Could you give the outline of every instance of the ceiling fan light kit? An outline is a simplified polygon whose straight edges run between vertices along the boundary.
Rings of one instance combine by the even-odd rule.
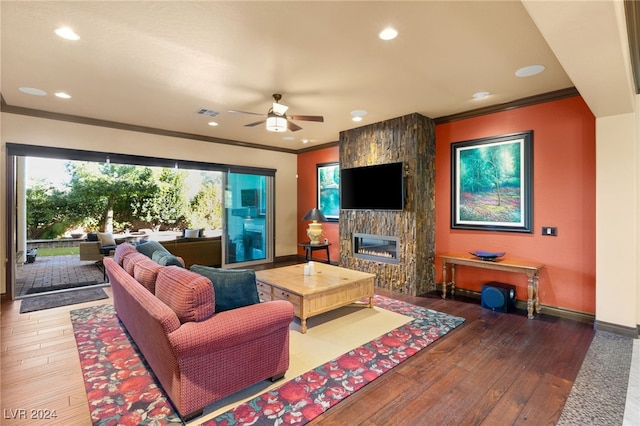
[[[281,116],[271,112],[268,116],[266,120],[266,130],[273,132],[285,132],[287,129],[287,120],[285,116]]]
[[[281,104],[279,102],[282,97],[282,94],[272,94],[274,102],[266,115],[263,115],[267,119],[247,124],[244,127],[253,127],[266,122],[266,130],[273,132],[284,132],[287,130],[294,132],[302,129],[303,128],[289,120],[296,120],[322,122],[324,121],[323,116],[301,115],[295,115],[287,116],[286,113],[289,107]],[[256,113],[237,110],[229,110],[229,112],[235,113],[255,115],[261,115]]]

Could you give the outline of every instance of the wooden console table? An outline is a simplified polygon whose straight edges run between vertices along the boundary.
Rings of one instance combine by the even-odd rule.
[[[451,289],[452,297],[455,293],[455,265],[459,265],[486,269],[503,271],[526,274],[528,278],[528,298],[527,303],[528,319],[534,319],[534,313],[540,313],[540,307],[538,293],[538,281],[539,271],[545,266],[542,264],[520,260],[504,259],[498,259],[494,261],[483,261],[470,254],[457,254],[447,253],[438,256],[442,259],[443,270],[442,271],[442,298],[446,298],[447,285],[451,285]],[[449,264],[451,268],[451,281],[447,283],[447,265]]]

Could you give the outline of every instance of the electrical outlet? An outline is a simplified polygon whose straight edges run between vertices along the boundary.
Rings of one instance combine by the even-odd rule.
[[[549,236],[557,236],[557,228],[555,227],[542,227],[542,235]]]

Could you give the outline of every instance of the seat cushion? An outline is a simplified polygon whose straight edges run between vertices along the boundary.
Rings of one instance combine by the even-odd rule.
[[[244,270],[229,270],[199,265],[192,265],[190,270],[206,277],[211,281],[214,288],[215,304],[215,311],[220,312],[254,304],[260,302],[256,282],[255,271],[246,269]]]
[[[211,317],[214,313],[214,293],[210,280],[203,276],[194,273],[185,269],[172,266],[168,266],[161,269],[158,273],[156,284],[156,296],[176,313],[181,323],[203,321]]]
[[[139,242],[136,246],[136,249],[141,253],[151,259],[154,252],[160,250],[170,254],[170,252],[161,244],[157,241],[153,240],[147,240]]]

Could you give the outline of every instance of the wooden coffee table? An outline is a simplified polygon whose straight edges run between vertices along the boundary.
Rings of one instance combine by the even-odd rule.
[[[256,271],[256,276],[259,294],[262,301],[281,300],[289,300],[294,306],[294,313],[301,321],[301,332],[306,334],[308,318],[361,300],[368,297],[370,302],[364,306],[373,307],[374,285],[375,275],[322,263],[314,262],[314,275],[304,275],[304,263],[285,267]]]

